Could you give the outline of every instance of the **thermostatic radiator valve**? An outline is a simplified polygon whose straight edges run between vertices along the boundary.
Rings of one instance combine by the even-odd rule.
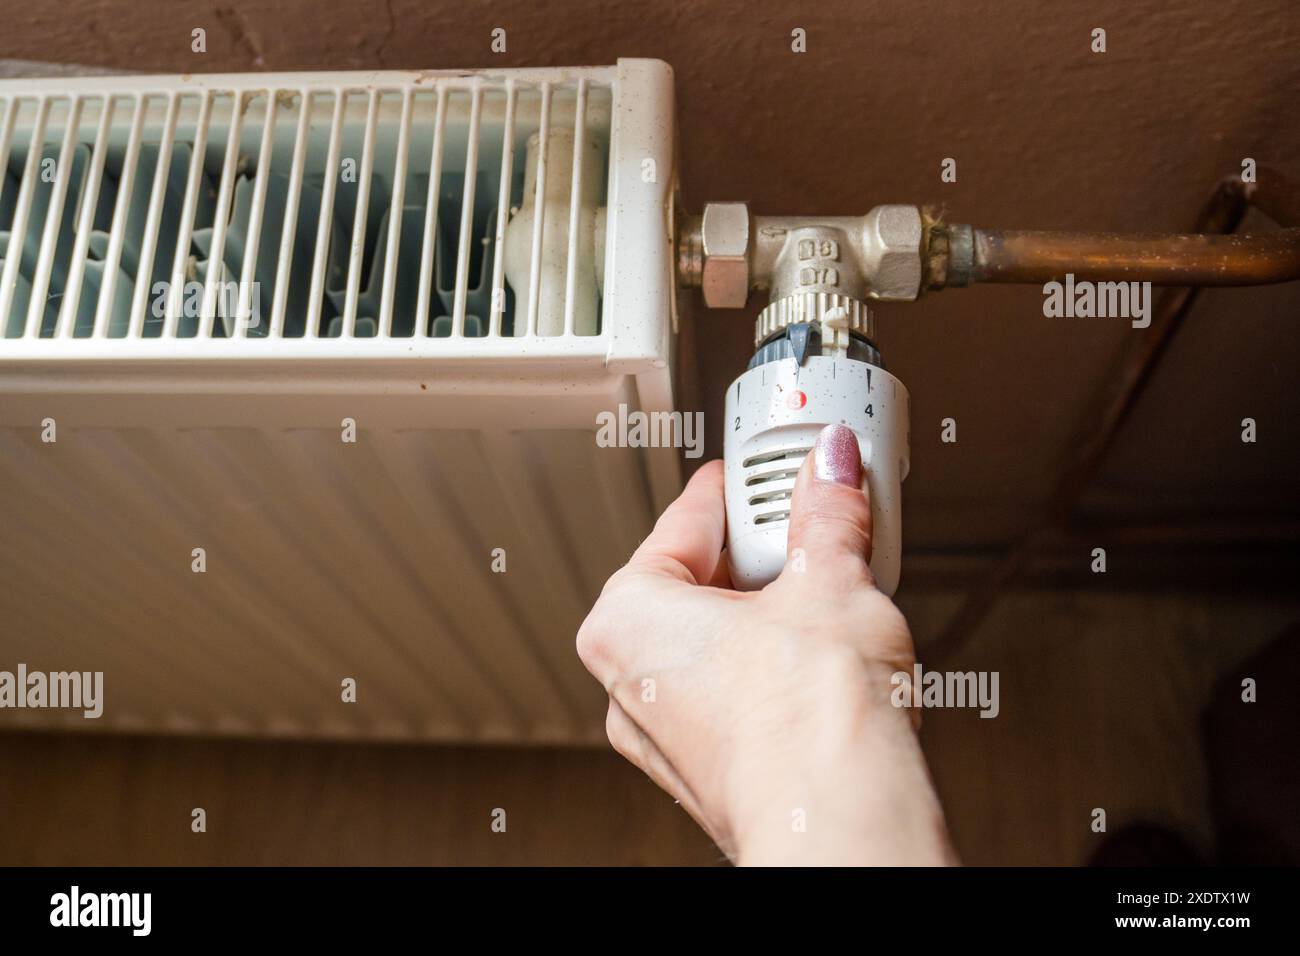
[[[1275,169],[1247,183],[1236,174],[1222,181],[1202,214],[1200,234],[1134,234],[986,230],[945,222],[910,205],[882,205],[861,217],[751,217],[745,203],[710,203],[701,217],[682,217],[677,239],[678,284],[698,288],[710,308],[743,308],[752,290],[768,290],[771,302],[758,318],[755,357],[726,395],[725,451],[728,542],[734,583],[743,588],[759,588],[774,578],[784,565],[790,500],[795,475],[823,425],[842,422],[854,430],[860,443],[874,519],[872,567],[881,590],[893,594],[899,579],[901,523],[898,492],[908,469],[908,392],[883,368],[865,299],[914,300],[926,289],[960,288],[977,282],[1042,284],[1062,280],[1189,286],[1255,285],[1300,280],[1300,187]],[[1284,227],[1250,236],[1234,232],[1249,206],[1257,208]],[[1165,336],[1193,299],[1185,296],[1160,325]]]
[[[914,299],[920,290],[922,222],[919,210],[910,206],[881,206],[862,217],[838,217],[819,220],[788,218],[751,220],[744,203],[710,204],[696,231],[688,228],[678,265],[686,283],[702,285],[706,301],[715,307],[743,307],[751,288],[769,289],[770,302],[757,318],[754,355],[747,370],[731,384],[726,397],[724,450],[728,548],[733,583],[740,589],[758,589],[777,577],[786,561],[790,502],[796,476],[823,426],[837,423],[851,427],[858,439],[873,518],[872,571],[882,592],[893,594],[899,582],[901,559],[901,484],[908,471],[908,390],[886,370],[878,349],[868,299]]]

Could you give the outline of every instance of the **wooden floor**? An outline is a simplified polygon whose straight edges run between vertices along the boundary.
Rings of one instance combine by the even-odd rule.
[[[613,752],[405,747],[7,733],[0,736],[0,864],[719,864],[722,858],[681,809]],[[1300,606],[1207,596],[1042,593],[1012,595],[992,615],[959,666],[1000,672],[1000,715],[982,720],[975,711],[929,711],[922,736],[962,859],[981,864],[1085,863],[1102,838],[1091,830],[1093,808],[1105,808],[1109,832],[1140,819],[1167,823],[1207,850],[1212,838],[1199,719],[1214,682],[1300,616]],[[952,603],[933,597],[903,604],[919,638],[935,631]],[[190,832],[193,807],[207,809],[207,833]],[[506,810],[506,833],[492,832],[493,810]],[[1274,690],[1260,674],[1261,693]]]

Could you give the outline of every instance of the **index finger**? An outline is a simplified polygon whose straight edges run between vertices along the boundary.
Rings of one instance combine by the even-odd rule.
[[[708,584],[713,577],[720,559],[725,533],[724,476],[723,463],[718,459],[704,465],[694,474],[681,494],[664,512],[649,535],[638,548],[628,563],[627,569],[668,576],[692,584]]]

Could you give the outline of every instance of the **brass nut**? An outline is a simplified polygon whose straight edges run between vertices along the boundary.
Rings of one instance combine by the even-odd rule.
[[[915,298],[921,288],[921,247],[924,230],[920,212],[915,206],[901,205],[885,205],[877,207],[866,215],[865,245],[869,249],[868,274],[872,276],[873,297],[886,300],[910,300]]]
[[[703,261],[701,285],[704,301],[709,308],[741,308],[746,304],[750,288],[751,217],[746,203],[710,203],[705,206],[701,227]]]

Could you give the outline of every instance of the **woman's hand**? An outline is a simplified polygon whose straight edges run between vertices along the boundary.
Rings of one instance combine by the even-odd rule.
[[[742,863],[955,863],[909,711],[891,705],[891,675],[912,670],[913,648],[908,626],[894,604],[875,588],[869,567],[872,516],[862,485],[859,446],[850,428],[828,426],[795,481],[786,565],[778,579],[758,593],[732,591],[722,553],[725,528],[722,465],[714,461],[700,469],[625,567],[612,576],[577,636],[578,653],[610,695],[606,729],[613,746],[679,801],[732,859]]]

